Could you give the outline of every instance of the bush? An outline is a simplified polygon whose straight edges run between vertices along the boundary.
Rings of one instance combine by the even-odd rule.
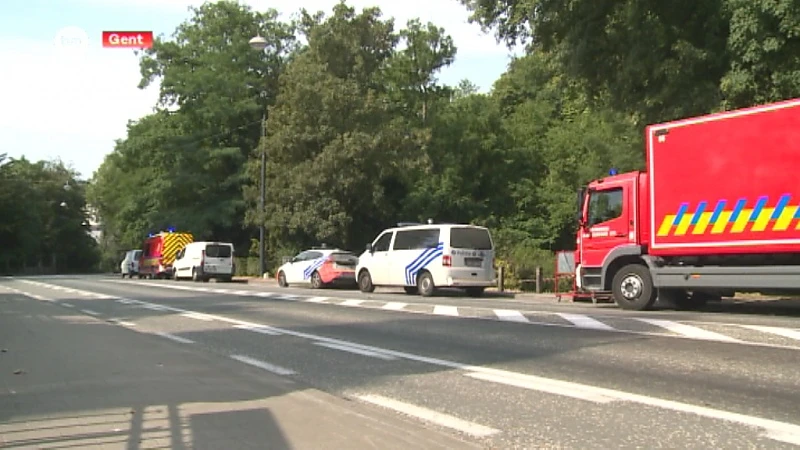
[[[235,276],[259,277],[259,257],[235,257],[234,261],[236,268],[235,272]]]
[[[514,290],[531,291],[535,290],[536,267],[541,267],[543,280],[542,287],[542,292],[554,292],[555,253],[524,243],[508,248],[498,248],[497,268],[504,267],[505,288]],[[565,280],[560,282],[560,292],[571,289],[571,281]]]

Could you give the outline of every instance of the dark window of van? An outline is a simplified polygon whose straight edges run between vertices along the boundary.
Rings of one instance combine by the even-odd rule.
[[[373,252],[388,252],[392,237],[392,232],[385,232],[376,240],[373,246]]]
[[[485,229],[468,227],[452,227],[450,233],[450,244],[451,248],[462,249],[487,250],[492,250],[493,247],[489,232]]]
[[[423,249],[437,246],[439,242],[440,232],[440,228],[434,228],[432,229],[406,230],[398,230],[394,243],[393,250],[406,250]]]
[[[220,258],[230,258],[232,254],[231,246],[223,245],[210,244],[206,246],[205,253],[207,257]]]

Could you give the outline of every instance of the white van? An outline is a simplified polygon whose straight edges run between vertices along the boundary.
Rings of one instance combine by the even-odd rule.
[[[139,274],[139,260],[141,256],[143,250],[131,250],[127,251],[123,260],[120,265],[122,279],[127,275],[130,279]]]
[[[360,256],[356,271],[359,288],[363,292],[373,292],[376,286],[402,286],[408,294],[419,293],[424,296],[432,296],[437,287],[462,287],[470,296],[481,296],[485,288],[496,285],[493,241],[487,228],[470,225],[447,224],[407,225],[384,230],[371,244],[367,244],[365,252]]]
[[[189,278],[195,281],[207,281],[212,278],[223,281],[231,281],[235,273],[234,256],[234,248],[232,243],[211,242],[201,241],[187,244],[184,248],[178,251],[173,267],[173,276],[174,280]]]

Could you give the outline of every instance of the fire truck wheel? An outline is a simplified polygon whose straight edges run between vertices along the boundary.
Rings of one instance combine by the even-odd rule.
[[[651,274],[646,266],[639,264],[630,264],[620,269],[614,276],[612,284],[612,294],[617,305],[623,309],[640,311],[650,309],[657,298],[657,292],[653,285]]]

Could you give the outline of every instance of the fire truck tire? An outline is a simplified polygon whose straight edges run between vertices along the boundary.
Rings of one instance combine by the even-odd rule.
[[[630,264],[621,268],[615,275],[612,282],[612,291],[613,297],[617,305],[623,309],[641,311],[650,309],[657,298],[657,291],[654,287],[651,274],[646,266],[639,264]]]

